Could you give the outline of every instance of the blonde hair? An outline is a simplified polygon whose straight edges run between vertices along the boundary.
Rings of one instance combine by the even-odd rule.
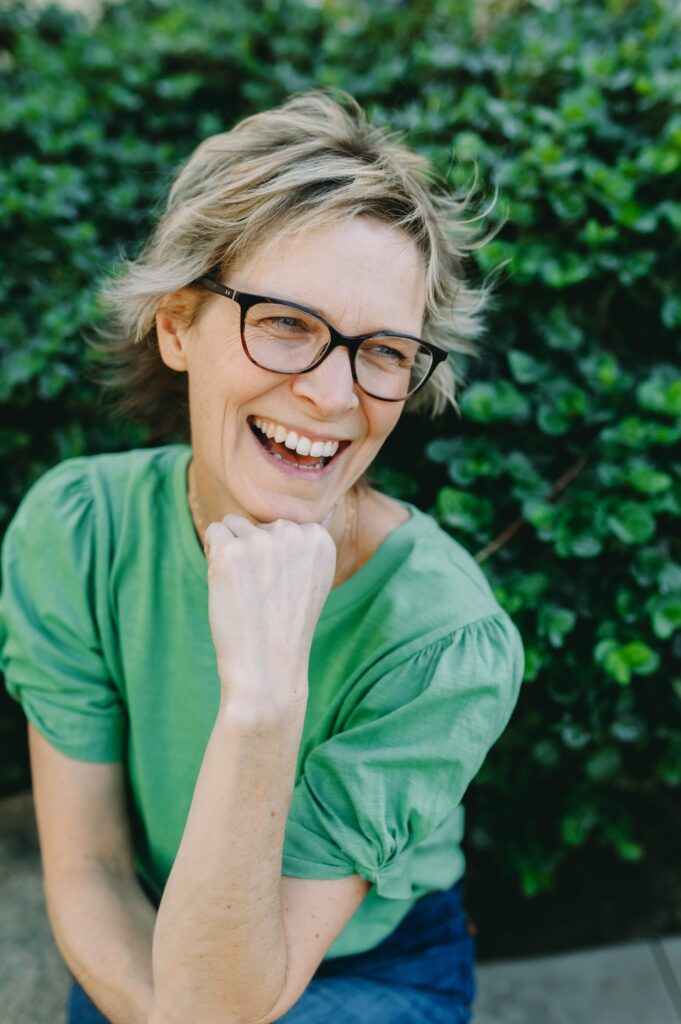
[[[268,243],[294,230],[362,215],[372,217],[403,231],[412,238],[424,260],[427,288],[424,336],[453,353],[479,354],[475,342],[481,331],[480,315],[488,295],[489,286],[471,287],[464,279],[464,262],[471,252],[484,243],[478,229],[481,216],[469,216],[471,193],[455,196],[436,178],[427,159],[402,143],[396,134],[370,123],[357,101],[341,90],[315,90],[293,95],[281,106],[247,117],[229,131],[209,137],[198,146],[174,179],[165,209],[139,258],[122,263],[101,293],[109,321],[90,342],[103,365],[94,374],[113,402],[116,412],[150,428],[152,435],[189,434],[187,376],[170,370],[160,359],[154,318],[163,298],[217,268],[223,273]],[[458,411],[456,392],[460,379],[449,359],[439,366],[423,390],[407,403],[406,411],[421,411],[436,417],[450,404]],[[209,297],[198,289],[192,320]]]

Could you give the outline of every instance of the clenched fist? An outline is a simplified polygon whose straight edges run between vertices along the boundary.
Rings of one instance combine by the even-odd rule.
[[[309,655],[315,628],[334,579],[336,560],[336,547],[330,533],[319,523],[299,524],[282,518],[270,524],[255,525],[242,516],[230,514],[221,521],[208,525],[204,542],[208,564],[209,618],[223,693],[229,703],[259,720],[275,719],[290,710],[306,706]]]

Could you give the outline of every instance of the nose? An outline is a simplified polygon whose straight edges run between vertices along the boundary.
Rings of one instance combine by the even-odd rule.
[[[316,405],[320,414],[327,418],[337,417],[359,406],[358,388],[353,379],[349,351],[345,346],[339,346],[332,351],[316,368],[306,373],[292,376],[292,389],[296,395],[307,399]]]

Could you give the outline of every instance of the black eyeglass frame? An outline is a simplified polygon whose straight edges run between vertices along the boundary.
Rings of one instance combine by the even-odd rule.
[[[224,285],[210,276],[204,275],[191,282],[192,286],[199,286],[236,302],[241,309],[240,328],[241,342],[245,354],[252,363],[262,369],[287,375],[295,375],[313,370],[337,347],[345,345],[348,349],[353,380],[365,394],[382,401],[405,401],[417,394],[431,377],[438,365],[446,360],[448,352],[440,347],[415,336],[391,331],[381,331],[355,336],[345,336],[338,331],[323,317],[313,310],[292,301],[237,291]],[[245,327],[247,311],[258,303],[272,303],[289,307],[312,316],[323,323],[329,331],[330,339],[322,354],[314,362],[304,369],[295,371],[273,370],[258,363],[249,352],[245,340]],[[424,347],[432,355],[432,362],[425,376],[418,384],[415,389],[402,398],[391,398],[375,395],[365,389],[358,379],[356,373],[355,360],[356,354],[363,342],[371,338],[392,338],[412,340]]]

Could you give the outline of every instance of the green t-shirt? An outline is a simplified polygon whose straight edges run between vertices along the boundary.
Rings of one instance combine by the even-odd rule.
[[[406,501],[411,517],[395,529],[354,576],[330,592],[315,631],[310,660],[309,696],[283,853],[283,875],[331,880],[357,873],[374,885],[328,952],[327,958],[369,950],[392,932],[421,894],[450,887],[464,873],[462,796],[507,723],[517,699],[525,664],[520,633],[496,600],[476,561],[428,516]],[[218,709],[220,688],[208,617],[207,565],[187,507],[186,476],[191,450],[186,444],[69,459],[46,473],[26,494],[3,541],[0,611],[0,663],[9,693],[22,703],[27,718],[60,752],[82,761],[126,763],[137,870],[160,895],[178,850],[199,770]]]

